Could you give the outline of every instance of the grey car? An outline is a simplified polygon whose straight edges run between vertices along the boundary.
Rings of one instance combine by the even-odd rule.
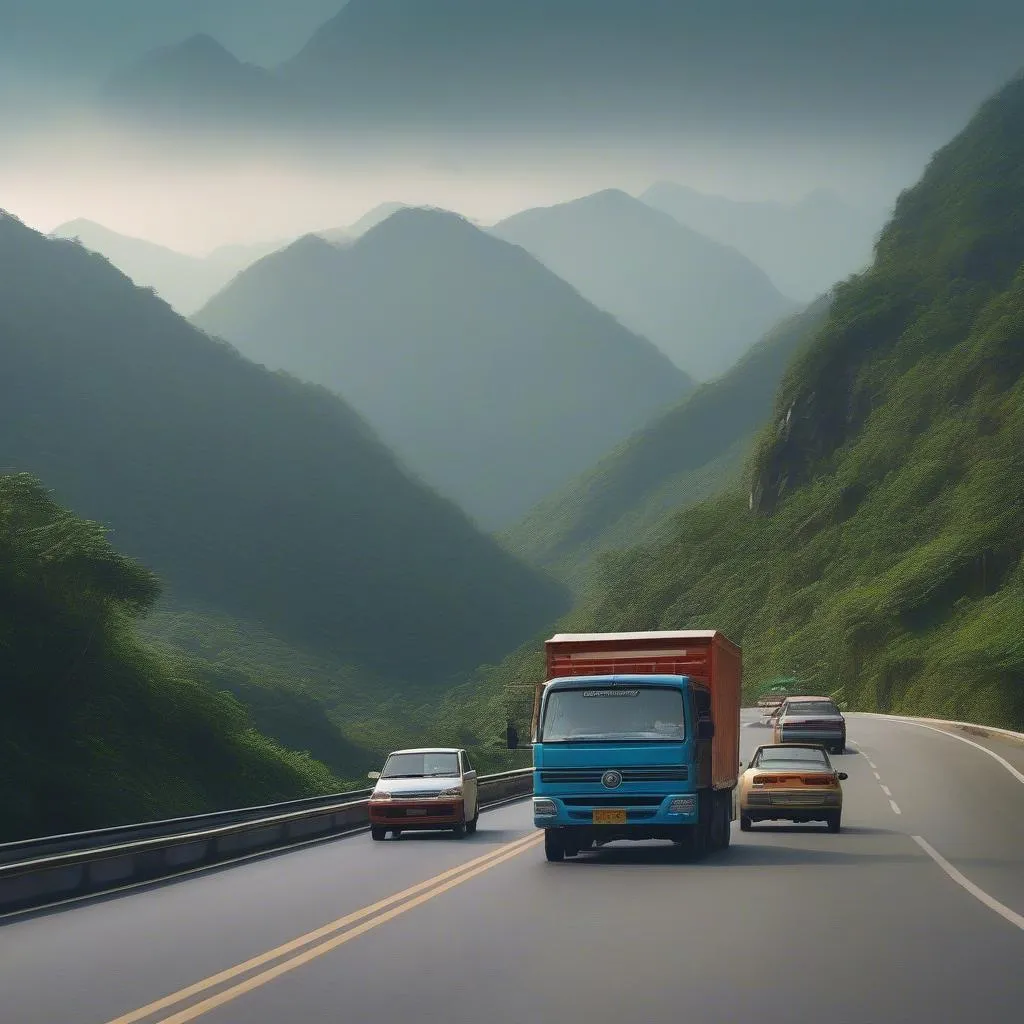
[[[834,755],[844,753],[846,745],[846,723],[841,711],[831,698],[822,696],[788,697],[774,722],[774,742],[779,743],[819,743]]]

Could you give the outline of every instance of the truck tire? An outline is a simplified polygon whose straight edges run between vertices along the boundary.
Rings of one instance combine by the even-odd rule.
[[[727,849],[731,844],[731,827],[732,819],[731,814],[732,810],[731,803],[732,796],[731,792],[724,796],[722,803],[723,835],[722,840],[722,849]]]
[[[564,859],[565,849],[562,838],[555,829],[546,829],[544,835],[544,846],[546,859],[551,862],[559,862]]]

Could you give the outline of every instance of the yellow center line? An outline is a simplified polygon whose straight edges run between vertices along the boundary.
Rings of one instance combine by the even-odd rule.
[[[537,834],[531,834],[443,872],[373,904],[358,910],[245,961],[112,1020],[106,1024],[132,1024],[163,1010],[297,950],[428,889],[433,890],[421,902],[468,878],[537,844],[540,838]],[[454,876],[461,876],[434,892],[433,887],[446,882]],[[193,1018],[176,1016],[167,1020],[189,1020]],[[343,938],[350,936],[356,933],[348,932]],[[393,912],[385,920],[398,913]]]
[[[529,841],[520,843],[517,847],[412,899],[393,909],[385,912],[327,941],[278,964],[169,1017],[163,1018],[157,1024],[184,1024],[273,980],[325,954],[372,929],[432,899],[451,888],[455,887],[540,843],[540,837],[531,837]]]

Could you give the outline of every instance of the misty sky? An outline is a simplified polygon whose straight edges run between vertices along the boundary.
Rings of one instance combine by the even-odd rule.
[[[241,0],[0,0],[0,120],[6,149],[0,168],[0,205],[44,231],[78,216],[189,251],[343,225],[384,199],[447,206],[484,221],[611,186],[638,193],[657,179],[673,179],[714,194],[793,201],[811,189],[825,186],[869,211],[883,209],[919,175],[930,154],[964,125],[978,104],[1024,66],[1024,4],[1009,0],[817,0],[350,0],[298,0],[276,3]],[[172,136],[155,120],[143,132],[96,110],[91,96],[109,77],[198,31],[211,34],[236,56],[307,84],[326,74],[320,100],[337,106],[338,124],[300,137],[285,126],[187,125]]]

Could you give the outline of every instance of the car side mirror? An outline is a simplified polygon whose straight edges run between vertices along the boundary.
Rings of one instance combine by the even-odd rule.
[[[381,777],[381,771],[371,771],[367,773],[367,778],[371,780],[379,780]]]
[[[837,777],[840,781],[844,781],[848,779],[849,775],[845,772],[839,771]]]
[[[714,738],[715,732],[714,722],[709,719],[701,719],[698,723],[697,734],[699,740],[710,740]]]

